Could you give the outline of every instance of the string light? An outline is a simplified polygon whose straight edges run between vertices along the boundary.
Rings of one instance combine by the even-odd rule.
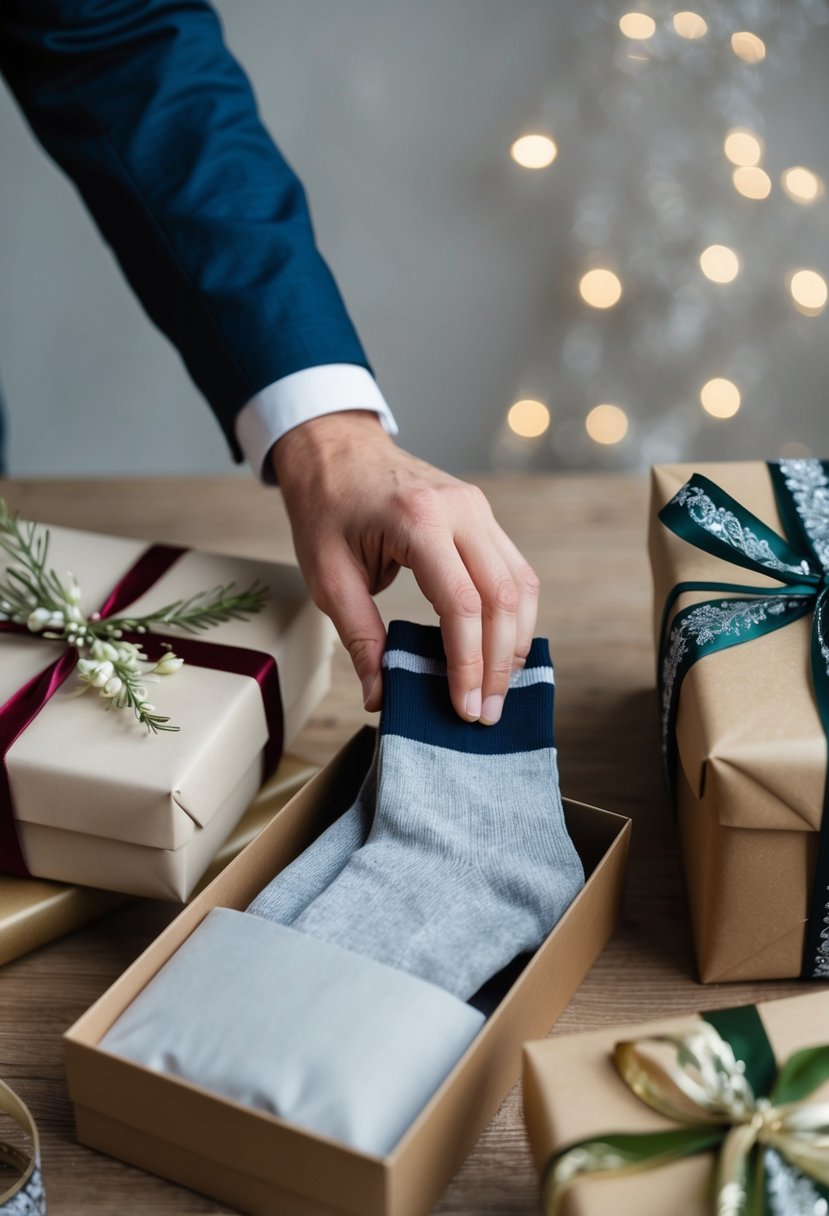
[[[763,144],[759,136],[749,130],[741,128],[735,128],[728,133],[724,141],[724,152],[729,161],[738,166],[754,166],[759,164],[763,153]]]
[[[682,11],[675,14],[673,18],[673,25],[677,34],[689,40],[699,39],[707,33],[708,27],[704,17],[692,11]]]
[[[767,198],[771,191],[772,182],[769,176],[763,169],[756,167],[743,166],[734,169],[732,179],[736,190],[745,197],[754,200],[761,200]]]
[[[584,301],[589,305],[595,308],[604,309],[612,307],[618,302],[622,294],[622,285],[620,280],[614,272],[605,268],[596,268],[584,274],[579,283],[579,291]]]
[[[802,166],[795,166],[784,171],[781,176],[781,185],[789,198],[800,204],[807,205],[817,200],[824,192],[823,182],[814,172]]]
[[[741,404],[741,398],[738,386],[726,378],[712,378],[701,388],[700,398],[703,409],[711,416],[720,419],[726,419],[732,417],[739,411]]]
[[[733,34],[731,38],[731,45],[735,54],[744,61],[751,64],[759,62],[765,58],[766,50],[764,42],[756,35],[747,31],[741,31]]]
[[[740,259],[734,250],[726,246],[720,245],[713,245],[708,247],[701,253],[699,261],[703,273],[710,281],[721,284],[726,284],[732,282],[740,271]]]
[[[796,65],[792,50],[808,37],[809,14],[783,43],[779,66],[774,6],[746,0],[739,20],[755,24],[757,33],[743,29],[731,34],[719,24],[692,10],[655,9],[648,0],[631,0],[637,9],[614,14],[618,23],[606,65],[624,76],[622,82],[601,78],[601,108],[607,115],[617,112],[654,145],[642,164],[629,162],[618,140],[608,137],[595,157],[603,166],[581,203],[573,230],[584,260],[572,279],[579,292],[570,299],[577,312],[561,344],[561,366],[585,404],[569,420],[556,410],[556,427],[551,427],[551,410],[541,399],[504,400],[498,442],[513,455],[514,463],[524,468],[541,458],[541,448],[572,464],[583,463],[589,450],[591,463],[642,463],[647,445],[663,421],[675,428],[661,442],[668,452],[657,459],[679,459],[698,429],[719,436],[742,429],[737,418],[746,402],[745,426],[764,402],[754,396],[772,356],[760,336],[733,349],[727,362],[706,366],[701,357],[710,327],[741,301],[756,324],[761,299],[743,283],[757,270],[745,224],[750,221],[771,224],[768,239],[779,242],[781,226],[796,224],[798,216],[786,202],[778,218],[772,191],[779,189],[797,206],[808,206],[826,195],[829,179],[800,164],[771,168],[755,91],[762,69],[750,70],[770,55],[776,69],[792,73]],[[675,363],[678,402],[689,367],[698,369],[689,386],[699,403],[687,417],[678,405],[644,425],[633,407],[606,403],[590,407],[590,383],[600,366],[613,370],[604,345],[620,339],[615,323],[629,321],[631,350],[656,365]],[[650,94],[636,88],[642,65],[670,62],[675,72],[710,80],[716,70],[722,95],[707,127],[691,148],[692,131],[685,131],[687,157],[714,156],[711,197],[685,198],[676,180],[683,162],[673,145],[681,138],[682,92],[667,80],[660,108],[656,80],[649,81]],[[799,269],[794,258],[777,269],[778,292],[784,289],[792,304],[775,315],[781,330],[819,338],[820,324],[809,327],[792,312],[829,315],[829,269]],[[622,174],[641,176],[646,205],[634,251],[615,248],[611,206],[587,213],[592,197],[614,198],[631,183]],[[545,169],[559,152],[542,124],[511,146],[512,160],[529,169]],[[748,200],[770,199],[767,207],[751,210],[731,196],[732,231],[722,190],[728,172],[736,194]],[[556,102],[557,126],[573,120],[563,89]],[[662,205],[651,188],[651,179],[673,186],[678,202],[666,196]],[[780,455],[808,455],[805,445],[792,440],[782,447]],[[603,391],[609,399],[628,400],[612,379]],[[817,8],[822,0],[797,0],[804,12]],[[595,315],[620,304],[623,317]],[[593,343],[575,342],[585,327],[594,337]],[[567,146],[578,171],[580,148]],[[715,293],[711,285],[735,284],[729,292]],[[639,351],[637,341],[648,330],[649,346]],[[595,64],[588,88],[602,75]],[[724,371],[703,383],[696,376]],[[734,240],[740,248],[708,242]],[[667,288],[664,305],[655,292]],[[685,41],[701,40],[698,48],[683,45]],[[727,61],[728,38],[735,58]]]
[[[585,427],[589,436],[594,442],[604,445],[614,445],[620,442],[628,432],[629,424],[625,411],[620,407],[614,404],[599,404],[590,410],[585,420]]]
[[[829,294],[826,281],[818,272],[810,269],[800,269],[792,274],[789,283],[790,291],[795,305],[804,315],[813,316],[819,315],[825,307]]]
[[[654,19],[648,15],[640,12],[628,12],[619,19],[619,27],[622,33],[627,37],[634,40],[646,40],[652,37],[656,29],[656,25]]]
[[[529,169],[543,169],[552,164],[558,153],[557,145],[549,136],[539,133],[531,133],[517,139],[512,145],[510,151],[513,160],[522,167]]]
[[[518,436],[529,439],[539,437],[548,430],[550,423],[550,413],[548,408],[543,402],[532,399],[523,399],[514,403],[510,408],[507,415],[507,423],[510,430]]]

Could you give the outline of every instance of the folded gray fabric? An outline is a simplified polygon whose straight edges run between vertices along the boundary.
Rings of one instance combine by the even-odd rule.
[[[435,985],[327,942],[246,913],[217,907],[206,918],[122,1015],[100,1043],[102,1049],[157,1071],[171,1074],[367,1153],[383,1155],[390,1151],[469,1045],[485,1021],[482,1014]]]

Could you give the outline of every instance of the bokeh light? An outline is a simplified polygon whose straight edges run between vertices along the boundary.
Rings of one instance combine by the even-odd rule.
[[[555,160],[558,150],[554,140],[547,135],[539,133],[530,133],[519,138],[512,145],[510,151],[513,160],[522,167],[530,169],[542,169],[548,167]]]
[[[682,11],[675,14],[673,18],[673,25],[676,33],[685,38],[692,40],[701,38],[707,33],[708,27],[704,17],[692,11]]]
[[[744,128],[735,128],[728,132],[724,141],[724,151],[726,156],[735,166],[754,166],[760,163],[763,153],[763,143],[758,135]]]
[[[546,432],[550,424],[550,413],[548,408],[543,402],[533,399],[523,399],[514,403],[510,408],[507,415],[507,423],[510,430],[515,434],[523,438],[537,438]]]
[[[749,199],[758,200],[767,198],[771,191],[771,180],[768,174],[761,168],[744,166],[735,168],[732,175],[733,183],[737,192]]]
[[[614,272],[605,268],[595,268],[584,275],[581,279],[579,285],[579,291],[584,301],[589,305],[595,308],[604,309],[614,306],[622,296],[622,285],[620,280]]]
[[[788,197],[794,201],[804,205],[810,204],[822,196],[824,192],[823,182],[815,173],[803,166],[794,166],[784,171],[781,176],[781,184]]]
[[[724,245],[711,245],[702,252],[699,259],[702,272],[710,281],[721,284],[726,284],[732,282],[740,271],[740,258],[734,250]]]
[[[799,311],[808,316],[817,316],[825,309],[828,293],[826,280],[817,271],[810,269],[799,269],[792,274],[789,281],[789,285],[792,298]]]
[[[741,404],[741,396],[737,385],[728,379],[717,377],[709,380],[702,388],[700,394],[700,399],[703,409],[711,416],[720,419],[732,418],[739,411]]]
[[[652,37],[655,32],[656,26],[654,19],[649,15],[639,12],[628,12],[619,19],[619,27],[622,33],[627,37],[634,40],[646,40]]]
[[[737,56],[745,62],[753,64],[761,61],[765,58],[766,52],[765,44],[756,34],[746,31],[741,31],[733,34],[731,38],[732,49]]]
[[[589,436],[594,442],[604,445],[613,445],[619,443],[628,432],[629,424],[625,411],[620,407],[614,404],[599,404],[590,410],[585,420],[585,427]]]

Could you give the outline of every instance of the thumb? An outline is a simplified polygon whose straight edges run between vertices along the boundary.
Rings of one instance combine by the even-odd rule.
[[[386,630],[379,612],[369,591],[365,572],[355,564],[350,550],[329,559],[325,566],[315,597],[319,605],[330,617],[344,646],[348,652],[361,685],[364,707],[372,713],[380,709],[382,698],[381,664],[386,641]]]

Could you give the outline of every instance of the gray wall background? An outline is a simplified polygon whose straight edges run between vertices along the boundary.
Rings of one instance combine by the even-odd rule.
[[[787,303],[780,279],[787,265],[809,265],[829,275],[829,201],[799,209],[781,196],[779,170],[800,162],[829,178],[829,13],[823,0],[702,4],[714,36],[727,46],[728,21],[764,33],[769,63],[748,70],[723,49],[678,62],[657,45],[649,84],[626,58],[615,24],[624,4],[529,0],[219,0],[229,43],[252,77],[265,121],[308,188],[317,231],[410,450],[458,472],[500,467],[640,466],[652,458],[773,455],[788,441],[829,456],[826,416],[828,314],[802,319]],[[229,472],[233,467],[218,428],[173,351],[148,323],[69,185],[40,152],[8,94],[0,94],[0,366],[9,419],[9,469],[14,475]],[[722,165],[721,134],[740,120],[764,134],[774,195],[762,205],[737,199]],[[652,263],[612,317],[586,316],[574,286],[590,258],[606,263],[609,245],[627,283],[647,246]],[[698,242],[734,240],[754,268],[725,308],[692,279]],[[665,154],[656,171],[673,175],[687,219],[685,236],[667,241],[635,199],[655,139]],[[692,391],[694,380],[721,374],[737,348],[745,381],[744,408],[728,425],[705,418]],[[684,291],[701,316],[692,348],[648,358],[639,337]],[[551,433],[535,445],[502,444],[503,419],[512,400],[540,395],[553,411]],[[600,450],[583,438],[583,417],[590,405],[609,400],[624,404],[632,420],[630,436],[618,449]],[[513,138],[540,125],[559,139],[560,157],[549,170],[535,174],[516,168],[507,154]],[[614,200],[604,227],[588,222],[601,198]]]

